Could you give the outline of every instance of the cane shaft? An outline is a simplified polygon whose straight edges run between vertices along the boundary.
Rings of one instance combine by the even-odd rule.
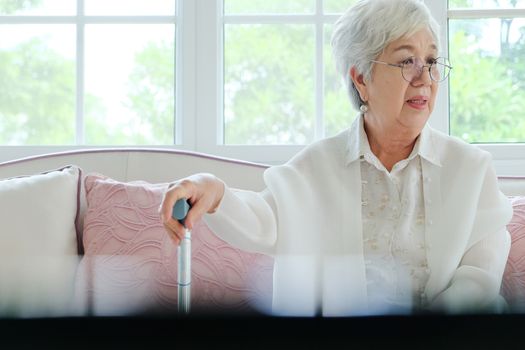
[[[180,313],[189,314],[191,303],[191,231],[187,229],[185,231],[185,235],[177,249],[178,257],[178,310]]]

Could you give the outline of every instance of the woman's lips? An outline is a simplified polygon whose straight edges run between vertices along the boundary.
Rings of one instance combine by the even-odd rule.
[[[417,98],[413,98],[406,101],[407,104],[411,107],[418,110],[423,110],[427,108],[428,100],[429,99],[416,97]]]

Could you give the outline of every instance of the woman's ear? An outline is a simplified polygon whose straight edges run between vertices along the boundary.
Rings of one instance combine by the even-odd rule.
[[[363,74],[358,73],[355,67],[356,66],[352,67],[351,68],[349,74],[355,86],[359,93],[360,97],[362,101],[367,102],[368,98],[367,86],[364,80]]]

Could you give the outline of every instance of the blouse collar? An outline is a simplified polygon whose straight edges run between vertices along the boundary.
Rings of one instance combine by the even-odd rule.
[[[367,136],[364,127],[364,116],[360,113],[354,121],[348,132],[348,139],[346,157],[346,161],[347,165],[355,161],[363,158],[365,154],[371,151]],[[437,166],[441,166],[440,162],[435,149],[432,134],[432,129],[426,124],[419,136],[410,155],[407,159],[412,159],[418,155]]]

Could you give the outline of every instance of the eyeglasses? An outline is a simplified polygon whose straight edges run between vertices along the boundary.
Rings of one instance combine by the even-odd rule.
[[[409,83],[420,77],[425,69],[423,68],[428,68],[431,80],[438,82],[444,81],[449,75],[450,71],[452,68],[448,59],[441,57],[434,59],[430,64],[426,65],[418,58],[414,57],[410,57],[399,64],[394,64],[381,61],[372,60],[371,62],[388,65],[389,66],[397,67],[401,68],[403,78]]]

